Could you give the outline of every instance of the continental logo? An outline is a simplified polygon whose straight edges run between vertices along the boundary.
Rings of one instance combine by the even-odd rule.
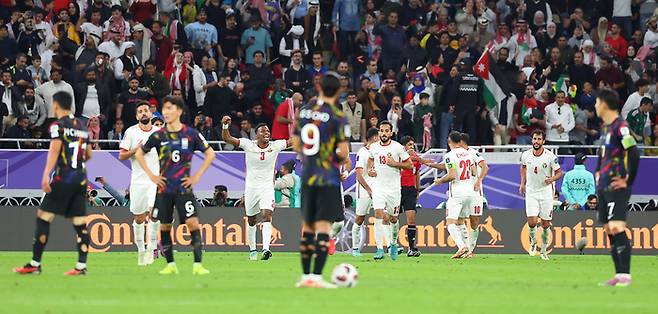
[[[131,224],[123,222],[113,222],[104,214],[92,214],[87,217],[87,223],[91,238],[90,252],[102,252],[109,251],[112,246],[129,246],[134,245],[133,233],[131,228]],[[202,238],[205,246],[243,246],[248,245],[246,230],[248,225],[246,217],[241,224],[231,223],[227,223],[223,218],[218,220],[211,224],[201,224]],[[185,245],[189,245],[191,241],[189,231],[186,225],[182,224],[171,230],[174,244]],[[273,227],[272,233],[271,246],[283,246],[283,235],[279,229]]]
[[[595,223],[593,219],[587,219],[570,226],[553,226],[552,236],[548,238],[549,249],[574,249],[577,241],[583,237],[587,237],[587,243],[584,249],[610,249],[610,244],[602,226],[594,226]],[[651,227],[635,227],[627,228],[626,233],[630,240],[634,249],[647,250],[658,249],[658,223]],[[527,252],[530,248],[529,230],[526,223],[521,230],[520,234],[520,238],[523,249]],[[539,228],[536,235],[538,245],[541,245],[541,228]]]

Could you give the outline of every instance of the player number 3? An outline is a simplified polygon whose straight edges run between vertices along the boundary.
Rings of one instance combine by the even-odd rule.
[[[320,148],[320,131],[317,125],[309,123],[302,127],[301,132],[301,138],[303,145],[302,153],[307,156],[314,156],[319,152]]]

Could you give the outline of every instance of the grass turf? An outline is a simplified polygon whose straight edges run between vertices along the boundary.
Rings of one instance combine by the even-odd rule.
[[[577,256],[555,255],[547,262],[524,255],[479,255],[469,260],[450,260],[448,255],[426,254],[418,258],[400,257],[396,263],[389,260],[373,262],[370,253],[358,259],[342,254],[330,257],[325,273],[327,279],[333,266],[347,261],[358,268],[360,281],[354,289],[320,290],[297,289],[293,287],[299,276],[300,270],[298,254],[276,252],[270,261],[249,262],[246,253],[205,253],[204,264],[212,273],[201,277],[191,275],[191,253],[177,252],[177,263],[181,274],[174,276],[161,276],[156,273],[165,265],[162,257],[149,267],[137,267],[135,253],[98,253],[89,255],[89,272],[87,276],[70,278],[62,275],[75,264],[76,252],[45,252],[42,276],[20,276],[10,272],[13,267],[21,265],[30,259],[30,252],[0,252],[0,313],[148,313],[175,313],[179,311],[226,313],[262,312],[267,313],[333,313],[345,311],[351,313],[385,313],[395,311],[414,313],[462,312],[475,313],[525,313],[529,311],[556,313],[581,313],[608,312],[612,309],[631,311],[635,313],[655,313],[657,302],[653,296],[658,290],[658,256],[634,256],[632,262],[634,285],[626,288],[597,287],[597,283],[609,278],[613,269],[610,256]]]

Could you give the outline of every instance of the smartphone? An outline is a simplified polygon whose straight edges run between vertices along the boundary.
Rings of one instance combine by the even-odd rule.
[[[101,181],[103,177],[98,176],[100,177],[95,177],[95,181],[94,179],[95,182],[100,182]]]

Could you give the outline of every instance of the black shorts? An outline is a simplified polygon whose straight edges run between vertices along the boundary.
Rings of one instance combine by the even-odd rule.
[[[604,224],[614,220],[621,221],[625,221],[628,209],[630,196],[631,196],[631,190],[627,188],[626,189],[614,190],[606,191],[608,190],[601,190],[597,191],[598,201],[599,221]]]
[[[418,190],[414,187],[402,187],[401,190],[401,200],[400,204],[401,208],[405,211],[407,211],[411,210],[416,211],[416,207],[418,195]]]
[[[45,211],[49,212],[69,218],[86,216],[87,198],[86,184],[82,183],[69,183],[57,182],[51,184],[51,192],[44,195],[40,208]]]
[[[310,224],[319,221],[335,222],[344,220],[342,197],[340,187],[336,186],[313,186],[303,185],[301,188],[301,205],[302,215],[305,222]]]
[[[154,207],[151,214],[153,218],[158,220],[162,223],[167,224],[173,223],[173,212],[175,206],[179,219],[180,223],[184,223],[189,218],[198,217],[198,204],[194,194],[157,194]]]

